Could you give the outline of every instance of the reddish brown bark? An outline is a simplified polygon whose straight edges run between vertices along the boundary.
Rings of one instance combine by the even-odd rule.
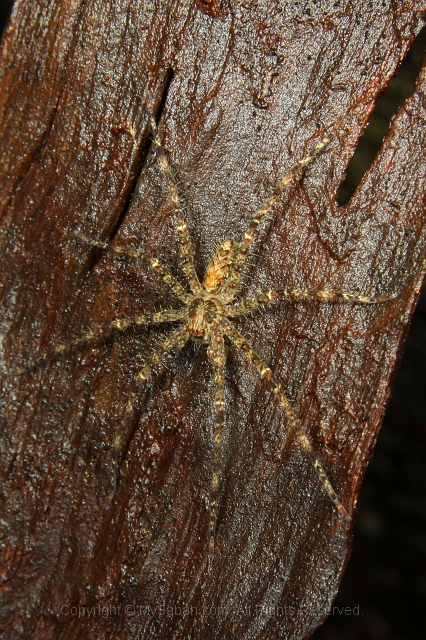
[[[4,372],[30,362],[35,356],[106,320],[177,304],[161,281],[142,264],[92,250],[75,240],[74,230],[158,255],[183,282],[175,221],[159,167],[150,147],[146,105],[147,89],[164,102],[162,121],[166,147],[184,196],[197,267],[201,275],[214,246],[225,237],[240,239],[252,215],[272,191],[280,175],[343,116],[337,139],[279,204],[270,223],[264,226],[246,286],[250,293],[283,286],[362,291],[371,296],[398,291],[397,300],[376,307],[305,302],[281,305],[238,324],[281,380],[345,504],[353,505],[380,426],[395,365],[424,272],[425,102],[426,73],[423,69],[415,91],[397,115],[375,163],[349,204],[339,209],[334,201],[346,167],[379,93],[385,88],[420,27],[424,1],[291,3],[220,0],[152,2],[77,0],[30,3],[17,1],[2,47],[1,136],[1,287]],[[128,425],[119,489],[112,507],[108,506],[112,445],[132,382],[159,335],[159,330],[140,328],[71,352],[21,378],[2,376],[3,485],[2,489],[4,638],[303,638],[316,628],[334,597],[348,554],[352,529],[339,518],[270,392],[240,354],[229,348],[227,374],[227,427],[217,541],[219,549],[212,570],[207,569],[207,534],[214,419],[212,372],[204,350],[187,349],[140,392],[140,416]],[[80,618],[70,607],[89,607]]]

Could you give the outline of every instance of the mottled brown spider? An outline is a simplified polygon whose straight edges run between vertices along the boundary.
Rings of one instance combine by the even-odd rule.
[[[209,558],[214,556],[221,460],[221,449],[225,403],[224,384],[225,362],[225,338],[244,353],[258,371],[269,383],[284,411],[288,424],[294,431],[305,452],[309,457],[324,489],[342,517],[350,521],[350,515],[336,493],[309,439],[297,417],[279,382],[246,339],[232,323],[232,319],[284,298],[290,299],[311,298],[326,301],[339,298],[348,301],[371,304],[393,299],[394,295],[374,297],[322,290],[283,289],[244,299],[238,298],[247,255],[262,218],[271,211],[281,193],[328,145],[334,134],[325,137],[280,180],[273,193],[254,217],[239,246],[232,240],[225,240],[213,256],[207,268],[203,282],[200,282],[194,267],[193,252],[179,196],[162,143],[152,105],[148,99],[149,121],[159,160],[175,210],[185,273],[190,287],[190,294],[157,259],[137,250],[127,249],[89,238],[79,232],[75,234],[87,244],[145,260],[163,279],[183,305],[180,309],[145,314],[130,318],[121,318],[87,332],[77,339],[57,346],[53,353],[42,355],[29,366],[14,373],[21,374],[69,348],[94,339],[112,329],[123,330],[131,326],[174,322],[179,321],[179,326],[172,331],[149,358],[137,377],[127,403],[114,444],[114,458],[111,499],[116,491],[119,457],[126,425],[134,409],[140,385],[151,377],[153,369],[169,351],[182,349],[189,339],[207,345],[207,354],[214,366],[216,419],[209,524]]]

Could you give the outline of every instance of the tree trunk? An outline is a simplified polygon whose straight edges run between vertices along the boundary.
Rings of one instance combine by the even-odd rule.
[[[119,486],[110,502],[113,447],[134,380],[167,327],[137,327],[74,347],[30,370],[33,360],[91,329],[115,319],[178,306],[175,298],[145,262],[87,246],[74,232],[156,256],[185,285],[175,214],[150,136],[146,98],[151,95],[158,108],[164,145],[183,199],[198,272],[201,278],[214,248],[226,237],[240,242],[249,223],[284,174],[329,132],[336,132],[329,146],[282,196],[261,229],[244,285],[243,297],[271,289],[325,289],[397,298],[378,304],[306,300],[283,302],[236,323],[279,379],[345,507],[353,514],[361,482],[377,437],[395,367],[418,294],[425,266],[425,68],[415,90],[396,116],[377,158],[348,205],[338,207],[335,199],[349,161],[379,94],[384,90],[419,29],[426,1],[292,3],[221,0],[67,0],[16,1],[2,44],[1,198],[2,404],[2,490],[4,638],[85,638],[298,639],[308,637],[324,618],[336,592],[350,549],[352,525],[339,515],[270,389],[239,350],[227,344],[226,413],[215,559],[208,560],[208,529],[214,425],[214,380],[206,349],[189,347],[171,357],[139,391],[138,411],[127,423],[120,451]],[[29,369],[22,376],[9,375],[15,369]]]

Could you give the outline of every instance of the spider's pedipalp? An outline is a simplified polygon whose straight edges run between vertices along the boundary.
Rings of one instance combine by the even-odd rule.
[[[189,334],[184,324],[180,326],[164,339],[164,340],[152,354],[143,368],[137,376],[125,407],[125,411],[114,439],[113,448],[113,463],[111,481],[112,489],[109,496],[109,501],[111,501],[117,489],[119,455],[126,427],[134,410],[138,395],[139,386],[151,377],[153,368],[171,351],[175,349],[179,351],[184,347],[189,338]]]
[[[160,262],[159,260],[141,251],[108,244],[102,241],[95,239],[91,239],[81,233],[76,231],[74,234],[88,245],[104,249],[108,249],[118,254],[123,254],[134,258],[138,258],[142,259],[150,265],[153,270],[157,271],[163,280],[180,300],[185,303],[189,302],[192,297],[174,277],[169,272]]]
[[[212,476],[212,483],[210,503],[209,534],[209,558],[212,559],[215,552],[215,536],[218,506],[218,498],[220,483],[221,455],[221,450],[224,422],[225,401],[224,382],[226,357],[223,332],[219,328],[214,331],[207,351],[209,359],[214,363],[216,423],[214,442],[214,454]]]
[[[266,379],[270,383],[271,387],[284,411],[290,425],[296,434],[303,448],[309,457],[325,490],[334,504],[345,520],[350,521],[351,517],[339,498],[330,481],[324,469],[322,464],[316,455],[311,442],[308,436],[303,429],[279,383],[274,377],[270,368],[264,363],[241,333],[239,332],[229,320],[223,319],[221,326],[226,336],[232,341],[235,346],[241,350],[257,369],[262,377]]]

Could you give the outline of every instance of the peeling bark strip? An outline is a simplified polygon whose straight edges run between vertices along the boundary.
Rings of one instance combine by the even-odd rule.
[[[270,312],[237,323],[281,383],[344,504],[354,504],[380,425],[395,365],[420,286],[425,264],[425,67],[414,92],[396,116],[377,158],[350,203],[338,209],[335,198],[357,140],[379,95],[386,86],[422,24],[423,0],[373,3],[246,1],[73,0],[39,3],[17,0],[2,46],[0,146],[2,180],[0,222],[3,371],[25,366],[38,355],[114,319],[151,313],[177,304],[172,295],[164,302],[160,278],[127,257],[88,248],[76,239],[75,232],[154,255],[184,283],[175,217],[149,140],[147,93],[158,96],[168,88],[161,120],[164,142],[185,207],[199,278],[214,250],[227,238],[240,243],[247,225],[284,173],[342,118],[336,139],[293,188],[281,195],[247,273],[248,297],[265,290],[331,289],[379,296],[399,291],[398,299],[379,308],[310,302],[278,305]],[[121,483],[112,505],[108,504],[112,452],[130,387],[162,335],[142,327],[72,351],[22,377],[2,377],[2,558],[3,638],[235,638],[308,638],[324,616],[335,594],[347,557],[352,532],[337,516],[268,387],[256,379],[252,368],[228,345],[224,442],[224,483],[219,499],[220,548],[210,571],[206,571],[212,435],[214,429],[213,376],[205,351],[185,351],[144,388],[122,441]]]

